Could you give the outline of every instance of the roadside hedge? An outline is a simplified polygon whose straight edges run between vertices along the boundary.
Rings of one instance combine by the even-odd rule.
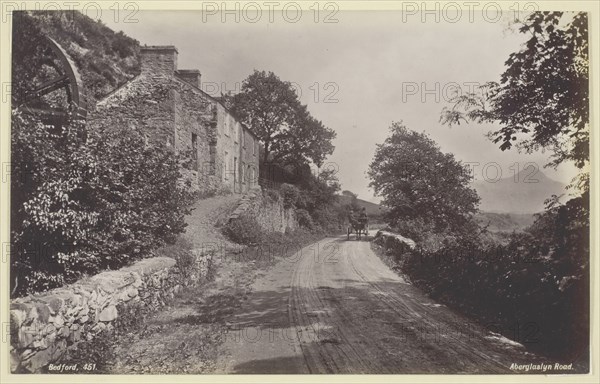
[[[584,363],[587,361],[589,348],[589,232],[588,197],[586,192],[582,197],[574,198],[565,204],[552,207],[538,217],[535,223],[523,233],[514,233],[506,245],[498,244],[488,247],[473,239],[461,239],[434,251],[418,248],[414,250],[395,254],[396,262],[413,283],[427,292],[433,297],[480,319],[491,331],[502,334],[546,355]]]

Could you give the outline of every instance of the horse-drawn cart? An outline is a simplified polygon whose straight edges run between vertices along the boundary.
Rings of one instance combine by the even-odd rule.
[[[368,220],[364,219],[358,219],[356,220],[350,220],[347,229],[347,240],[350,240],[350,236],[353,232],[356,236],[357,240],[361,240],[362,235],[368,236],[368,231],[369,227],[368,224]]]

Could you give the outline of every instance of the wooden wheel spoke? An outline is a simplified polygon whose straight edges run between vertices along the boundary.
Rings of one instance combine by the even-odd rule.
[[[53,92],[61,88],[66,88],[69,84],[69,79],[66,75],[55,79],[48,81],[41,85],[36,89],[27,93],[25,97],[25,103],[32,100],[43,96]]]
[[[51,37],[46,37],[47,46],[44,47],[44,53],[48,56],[42,61],[42,65],[47,65],[53,68],[57,73],[54,78],[43,83],[25,94],[23,103],[21,103],[28,112],[42,115],[51,118],[66,116],[71,112],[78,119],[85,119],[87,112],[87,107],[84,95],[84,90],[83,83],[74,63],[65,50],[55,41]],[[62,99],[63,106],[44,106],[34,102],[44,96],[60,90],[64,90],[66,97],[66,102]]]

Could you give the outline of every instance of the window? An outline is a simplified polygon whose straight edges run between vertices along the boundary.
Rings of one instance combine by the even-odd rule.
[[[230,129],[231,129],[229,125],[229,120],[227,116],[224,116],[223,123],[223,131],[226,136],[230,136]]]
[[[236,186],[238,182],[237,177],[239,176],[237,175],[238,169],[238,158],[236,157],[234,157],[233,170],[233,177],[234,193],[236,190]]]
[[[215,175],[216,173],[216,146],[214,143],[209,145],[209,152],[210,158],[209,167],[209,175]]]
[[[198,154],[197,139],[197,135],[196,133],[192,133],[192,166],[193,170],[197,171],[198,169]]]

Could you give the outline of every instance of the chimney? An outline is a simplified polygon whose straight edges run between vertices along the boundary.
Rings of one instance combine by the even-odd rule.
[[[177,70],[176,73],[181,79],[193,85],[198,88],[202,87],[201,86],[201,75],[200,71],[196,69],[191,69],[193,70]]]
[[[172,77],[177,68],[177,58],[178,52],[176,46],[145,46],[140,48],[141,60],[141,72],[143,73],[170,76]]]

